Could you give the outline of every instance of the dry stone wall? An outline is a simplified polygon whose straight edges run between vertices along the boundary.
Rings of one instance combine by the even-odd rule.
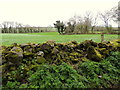
[[[111,51],[120,51],[120,38],[119,40],[115,40],[107,42],[101,43],[97,43],[91,40],[87,40],[83,42],[79,43],[75,41],[73,41],[65,43],[55,43],[55,41],[48,41],[44,43],[40,44],[29,43],[23,44],[19,44],[15,43],[9,46],[0,46],[0,51],[2,58],[2,63],[1,68],[3,69],[3,73],[8,71],[10,70],[14,70],[22,63],[26,63],[26,70],[29,70],[36,67],[38,65],[43,63],[56,64],[60,64],[63,62],[70,63],[68,64],[74,65],[78,63],[84,62],[85,61],[90,60],[98,62],[102,60],[108,56]],[[32,65],[31,62],[31,61],[33,61]]]

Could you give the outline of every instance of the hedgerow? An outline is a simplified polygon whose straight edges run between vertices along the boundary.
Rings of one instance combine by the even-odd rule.
[[[27,44],[27,47],[29,46],[31,48],[25,48],[26,45],[22,46],[15,48],[17,46],[5,47],[4,47],[2,55],[3,59],[2,66],[1,64],[2,72],[2,82],[3,88],[118,88],[120,84],[120,68],[119,70],[120,63],[120,59],[119,42],[113,44],[108,46],[107,44],[99,43],[99,44],[92,42],[91,43],[87,41],[87,45],[85,41],[81,44],[77,44],[76,42],[73,42],[66,45],[62,44],[58,44],[55,46],[53,46],[60,50],[56,50],[55,48],[50,48],[49,44],[44,43],[39,46],[40,45],[35,46],[33,50],[30,45]],[[98,54],[102,55],[102,59],[100,61],[99,59],[95,60],[96,56],[93,56],[93,58],[89,58],[88,54],[86,57],[86,55],[89,49],[93,50],[92,54]],[[102,53],[105,49],[106,53]],[[11,57],[15,55],[15,58]],[[36,52],[32,54],[31,52]],[[73,46],[73,43],[74,43],[75,46]],[[60,48],[58,47],[56,46],[60,46]],[[40,51],[39,53],[37,52]],[[79,52],[74,52],[77,51]],[[19,58],[22,57],[24,58]]]
[[[110,57],[108,57],[102,61],[101,62],[87,61],[84,62],[79,64],[78,67],[79,68],[74,68],[74,67],[66,63],[63,63],[59,65],[52,64],[54,65],[44,64],[40,65],[36,70],[31,70],[26,73],[27,78],[21,78],[23,79],[22,81],[16,80],[22,76],[22,73],[21,74],[19,69],[18,69],[14,71],[10,72],[9,73],[9,78],[6,83],[7,84],[3,84],[3,87],[10,88],[115,88],[119,87],[120,77],[120,71],[118,65],[120,64],[119,59],[120,61],[120,52],[112,52],[110,55]],[[13,77],[16,76],[18,74],[19,72],[19,77]],[[18,67],[22,69],[22,66],[22,65]],[[4,78],[7,78],[3,76],[3,80],[4,82]],[[24,71],[21,70],[21,71],[22,72]],[[111,56],[111,61],[110,59]],[[117,61],[118,63],[115,62]]]

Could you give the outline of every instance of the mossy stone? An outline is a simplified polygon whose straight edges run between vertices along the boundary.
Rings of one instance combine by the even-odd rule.
[[[82,61],[89,61],[89,59],[85,57],[81,58]]]
[[[105,48],[99,48],[98,51],[103,55],[109,55],[109,53],[110,51]]]
[[[8,65],[6,64],[2,65],[0,65],[0,73],[2,73],[3,71],[3,74],[6,70]]]
[[[41,65],[31,65],[29,70],[33,69],[36,70],[38,66],[39,67]]]
[[[31,56],[31,58],[34,54],[35,53],[24,51],[23,55],[26,56]]]
[[[48,44],[52,47],[56,46],[55,45],[55,41],[54,40],[50,40],[45,43]]]
[[[56,54],[60,51],[58,49],[54,47],[52,50],[53,55],[54,54]]]
[[[98,47],[101,48],[107,48],[108,47],[107,44],[103,43],[98,43]]]
[[[113,40],[115,41],[110,41],[110,42],[113,46],[113,48],[117,48],[116,49],[120,47],[120,40]]]
[[[23,50],[19,47],[14,47],[5,55],[5,59],[9,62],[16,64],[20,64],[22,62],[23,56]]]
[[[12,71],[17,69],[16,68],[15,66],[11,66],[9,69],[10,70]]]
[[[41,56],[37,56],[37,63],[41,63],[39,64],[44,63],[46,62],[46,59],[45,58]]]
[[[44,56],[44,52],[43,51],[39,51],[38,53],[37,51],[37,56],[42,56],[43,57]]]
[[[74,52],[69,54],[72,56],[78,56],[80,54],[76,52]]]
[[[88,47],[87,51],[87,55],[88,59],[95,61],[100,61],[104,58],[103,57],[93,46],[89,46],[91,47]]]
[[[92,46],[97,47],[97,43],[92,41],[93,40],[85,40],[84,42],[80,43],[80,47],[86,49],[90,46]]]
[[[23,54],[23,50],[19,47],[14,47],[10,50],[14,52],[15,53],[19,53],[17,54],[21,55]]]

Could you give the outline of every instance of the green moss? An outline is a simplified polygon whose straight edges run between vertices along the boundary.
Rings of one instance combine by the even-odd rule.
[[[85,57],[81,58],[82,61],[89,61],[89,59]]]
[[[55,41],[54,40],[50,40],[45,43],[49,44],[50,46],[54,46],[55,45]]]
[[[70,62],[72,65],[71,61],[85,61],[86,59],[87,58],[91,60],[98,61],[102,60],[104,58],[109,55],[109,52],[113,51],[120,50],[119,44],[120,42],[120,40],[116,40],[105,43],[98,43],[94,42],[91,40],[87,40],[79,44],[75,41],[71,41],[66,43],[55,43],[55,41],[51,41],[53,40],[49,41],[48,41],[42,44],[34,44],[32,43],[20,45],[16,44],[11,46],[5,47],[2,50],[1,48],[3,47],[0,47],[2,55],[3,63],[11,62],[12,64],[16,64],[22,62],[22,59],[27,59],[30,63],[30,60],[35,59],[37,60],[37,63],[44,63],[46,62],[53,63]],[[26,61],[24,61],[24,63],[31,64]]]
[[[6,64],[2,65],[0,65],[0,73],[2,73],[3,71],[3,74],[6,70],[8,65]]]
[[[9,69],[10,70],[12,71],[17,69],[16,68],[15,66],[11,66]]]
[[[114,46],[112,47],[116,48],[120,47],[120,44],[118,40],[114,40],[116,41],[110,41],[110,43]]]
[[[4,51],[3,54],[3,58],[8,62],[10,62],[14,64],[20,64],[22,62],[23,56],[23,50],[19,47],[13,47],[12,49],[5,53]]]
[[[57,54],[59,51],[55,46],[52,50],[53,55],[54,54]]]
[[[16,52],[23,52],[23,50],[19,47],[13,47],[11,50],[11,51]]]
[[[23,55],[26,56],[32,56],[35,55],[31,52],[24,51]]]
[[[28,52],[32,52],[32,49],[30,45],[29,46],[25,46],[23,49],[23,50]]]
[[[101,48],[107,48],[108,47],[107,44],[103,43],[98,43],[98,47]]]
[[[92,46],[97,47],[97,43],[92,41],[93,40],[85,40],[84,42],[80,43],[80,47],[86,49],[90,46]]]
[[[29,70],[34,69],[34,70],[38,68],[37,67],[41,66],[39,65],[31,65]]]
[[[72,48],[77,46],[79,44],[75,41],[71,41],[66,43],[63,45],[67,45],[67,46]]]
[[[91,47],[88,47],[87,52],[88,59],[96,61],[100,61],[104,58],[103,57],[93,46],[89,46]]]
[[[45,63],[46,61],[46,59],[45,58],[41,56],[37,56],[37,63]]]
[[[104,58],[107,54],[108,56],[110,51],[105,48],[100,48],[96,49],[100,52],[100,54],[104,55]]]
[[[78,56],[80,54],[76,52],[74,52],[69,54],[72,56]]]
[[[14,64],[20,64],[22,60],[22,56],[18,56],[17,54],[12,52],[11,50],[6,56],[5,54],[5,60],[6,58],[7,62],[10,62]]]

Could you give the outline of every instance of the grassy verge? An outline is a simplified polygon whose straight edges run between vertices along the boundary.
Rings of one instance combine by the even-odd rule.
[[[11,45],[13,43],[19,43],[17,44],[26,43],[41,43],[45,42],[49,40],[53,40],[57,42],[58,43],[68,42],[74,40],[78,41],[76,42],[81,42],[87,40],[91,40],[91,39],[96,42],[100,42],[101,40],[101,35],[99,34],[90,34],[74,35],[60,35],[56,32],[45,32],[41,33],[37,33],[21,34],[0,34],[2,37],[2,45]],[[105,40],[109,41],[114,39],[118,39],[118,35],[115,35],[105,34]]]

